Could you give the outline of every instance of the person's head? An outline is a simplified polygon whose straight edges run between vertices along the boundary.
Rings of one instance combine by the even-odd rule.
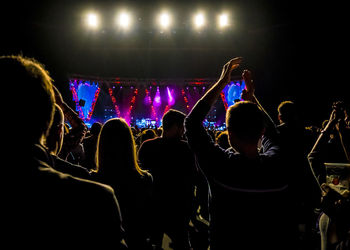
[[[226,131],[220,131],[220,132],[216,138],[216,141],[219,146],[225,149],[229,148],[230,146],[228,138],[228,132]]]
[[[265,128],[264,117],[263,113],[258,106],[254,103],[247,101],[242,101],[233,105],[227,110],[226,117],[226,123],[228,134],[229,142],[232,147],[239,152],[243,154],[246,149],[252,149],[257,148],[258,142],[264,132]]]
[[[102,127],[102,124],[98,122],[96,122],[92,124],[90,130],[90,135],[94,136],[98,136]]]
[[[145,171],[140,168],[137,162],[135,143],[132,133],[131,129],[125,121],[126,120],[118,118],[114,118],[109,120],[103,125],[98,138],[96,157],[97,173],[104,176],[112,176],[113,179],[112,173],[117,173],[118,176],[114,175],[114,176],[123,178],[124,174],[132,173],[135,169],[140,175],[143,175]]]
[[[284,101],[280,103],[277,110],[278,112],[278,117],[279,121],[282,125],[282,123],[288,124],[295,123],[297,119],[297,111],[294,102],[290,101]]]
[[[163,131],[162,135],[163,137],[172,138],[180,138],[183,136],[184,132],[184,122],[186,115],[183,113],[179,111],[174,109],[170,109],[163,115],[162,122]]]
[[[54,110],[55,97],[52,87],[52,80],[48,73],[40,63],[33,59],[25,58],[21,56],[0,56],[0,63],[2,94],[11,95],[14,99],[9,103],[0,106],[7,107],[2,114],[14,125],[9,127],[12,137],[10,142],[17,141],[22,146],[28,146],[39,143],[43,144],[52,122]],[[18,129],[21,123],[21,130]],[[4,99],[8,102],[8,99]]]
[[[62,148],[65,131],[64,132],[65,127],[64,120],[64,115],[62,110],[56,103],[55,106],[54,118],[50,129],[46,140],[46,145],[50,153],[57,155],[58,155]]]
[[[157,137],[157,135],[153,129],[148,129],[144,130],[141,134],[140,141],[141,144],[145,141],[149,139],[153,139],[153,138]]]

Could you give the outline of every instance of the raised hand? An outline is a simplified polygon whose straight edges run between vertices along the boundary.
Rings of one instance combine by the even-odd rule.
[[[240,64],[242,61],[242,57],[237,57],[230,60],[230,61],[225,64],[222,70],[221,77],[220,75],[220,80],[223,81],[227,83],[229,82],[231,77],[231,73],[234,69],[238,68]]]
[[[242,77],[244,81],[246,86],[244,90],[243,90],[241,95],[241,99],[246,100],[252,101],[254,97],[255,89],[255,85],[252,79],[252,75],[250,71],[248,70],[244,70],[242,74]]]

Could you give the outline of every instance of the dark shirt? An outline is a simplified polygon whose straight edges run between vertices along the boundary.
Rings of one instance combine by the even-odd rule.
[[[6,198],[2,201],[6,211],[5,216],[2,220],[4,235],[2,243],[4,247],[16,249],[31,248],[35,249],[70,248],[82,249],[86,248],[107,249],[124,249],[121,243],[124,234],[121,224],[121,217],[117,200],[111,187],[99,183],[81,179],[59,172],[50,167],[51,162],[50,157],[42,146],[36,145],[32,154],[23,154],[21,158],[12,164],[12,174],[6,178],[11,179],[11,187],[6,193]]]
[[[194,157],[186,141],[175,139],[168,139],[161,137],[153,139],[147,140],[141,145],[138,153],[138,157],[142,168],[147,169],[151,172],[154,180],[153,189],[153,201],[161,208],[160,210],[166,209],[167,210],[161,213],[171,214],[174,216],[182,216],[186,213],[188,217],[191,212],[191,207],[193,206],[196,169]]]
[[[153,179],[151,174],[146,172],[142,177],[136,170],[132,170],[127,176],[126,173],[122,176],[118,171],[114,172],[109,172],[108,175],[102,175],[98,172],[94,178],[98,181],[109,185],[114,189],[117,194],[117,196],[123,218],[123,227],[125,230],[125,240],[130,249],[140,250],[147,249],[148,245],[147,240],[149,236],[149,226],[150,228],[149,217],[151,200],[150,200],[152,188],[152,181]],[[110,167],[123,168],[122,166],[118,166],[118,163]]]
[[[286,240],[288,221],[288,216],[286,191],[288,187],[286,177],[287,172],[281,161],[279,147],[268,133],[262,138],[262,151],[256,159],[250,159],[232,149],[224,150],[215,144],[203,127],[202,122],[211,108],[200,100],[185,120],[186,135],[189,143],[196,155],[200,166],[208,178],[212,194],[210,209],[211,215],[211,249],[231,249],[235,246],[245,249],[287,249]]]

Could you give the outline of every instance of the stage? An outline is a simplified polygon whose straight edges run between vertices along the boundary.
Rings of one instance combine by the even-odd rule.
[[[74,107],[89,128],[95,122],[99,122],[103,123],[109,119],[117,117],[125,119],[130,126],[136,126],[140,128],[149,127],[160,127],[162,117],[167,110],[172,109],[176,109],[188,114],[191,109],[213,83],[215,83],[216,79],[201,78],[189,79],[145,79],[123,78],[116,77],[110,78],[103,78],[87,76],[73,75],[69,77],[69,87],[76,107]],[[244,82],[237,77],[232,80],[224,89],[219,100],[209,113],[205,122],[207,126],[221,129],[225,129],[225,110],[236,102],[240,100],[241,93],[245,86]]]

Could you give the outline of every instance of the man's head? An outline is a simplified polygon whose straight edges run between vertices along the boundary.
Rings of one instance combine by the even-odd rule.
[[[0,63],[2,94],[13,97],[10,103],[6,98],[7,104],[1,105],[5,109],[3,115],[8,119],[11,124],[10,132],[12,136],[12,141],[16,141],[21,145],[31,145],[35,143],[42,143],[46,136],[51,124],[53,116],[55,99],[52,87],[52,80],[47,72],[42,65],[33,59],[25,58],[21,56],[0,56]]]
[[[288,124],[293,123],[297,120],[297,113],[295,105],[292,101],[282,101],[278,107],[278,118],[281,124],[284,123]]]
[[[251,102],[247,101],[241,101],[233,105],[227,110],[226,117],[226,122],[230,145],[238,151],[240,152],[248,146],[253,148],[257,146],[259,140],[264,132],[265,125],[264,124],[264,116],[262,112],[259,107],[255,104]]]
[[[163,133],[163,137],[174,138],[180,138],[183,136],[184,130],[184,120],[186,116],[185,114],[179,111],[174,109],[169,109],[164,115],[162,119]]]

